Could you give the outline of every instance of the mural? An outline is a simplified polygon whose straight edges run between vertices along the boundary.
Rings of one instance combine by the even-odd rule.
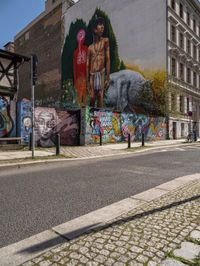
[[[13,128],[14,123],[11,117],[10,112],[10,105],[8,99],[2,96],[0,96],[0,137],[8,137]]]
[[[55,146],[56,140],[56,134],[60,134],[60,139],[61,145],[79,145],[79,112],[58,111],[54,108],[38,107],[35,110],[35,121],[36,143],[37,146],[48,147]]]
[[[135,141],[141,140],[142,136],[142,133],[144,133],[145,139],[150,141],[157,140],[166,139],[166,119],[161,117],[149,117],[144,115],[132,114],[128,114],[122,113],[121,116],[122,129],[123,135],[126,140],[128,139],[128,134],[132,135],[131,136],[132,141],[137,140]]]
[[[32,131],[32,116],[31,111],[32,105],[31,107],[31,102],[27,100],[23,100],[23,101],[17,103],[18,123],[18,136],[20,136],[23,138],[23,142],[26,144],[28,143],[30,138],[30,134]]]
[[[120,142],[122,139],[122,135],[120,123],[120,114],[106,111],[97,111],[89,112],[88,108],[86,117],[87,121],[86,136],[86,143],[99,143],[100,139],[100,131],[102,135],[102,141],[103,143],[107,143]]]
[[[60,140],[62,145],[69,145],[67,146],[75,145],[79,145],[79,112],[71,112],[61,111],[57,111],[57,120],[56,133],[57,131],[60,135]]]
[[[149,117],[145,115],[141,114],[125,113],[119,113],[108,111],[90,111],[88,107],[86,110],[86,120],[87,124],[86,129],[86,144],[99,144],[100,140],[100,131],[102,135],[102,139],[103,143],[110,143],[119,142],[124,140],[128,141],[128,134],[132,135],[131,136],[131,141],[141,141],[143,132],[145,136],[145,140],[149,141],[166,139],[166,119],[161,117]]]
[[[98,8],[95,7],[96,0],[92,4],[95,11],[92,11],[91,2],[85,0],[84,4],[71,8],[65,15],[65,32],[66,36],[62,54],[62,67],[63,101],[67,107],[83,107],[88,106],[103,109],[108,108],[118,112],[136,113],[140,113],[153,116],[157,115],[162,116],[165,112],[164,105],[165,107],[166,94],[164,90],[165,84],[165,55],[164,44],[158,47],[158,45],[149,33],[140,35],[140,29],[141,25],[138,21],[127,23],[128,19],[127,15],[124,15],[124,20],[119,23],[119,19],[116,15],[119,11],[122,12],[134,13],[138,5],[144,4],[137,2],[126,1],[123,6],[120,2],[114,2],[98,1]],[[146,38],[152,38],[152,44],[143,45],[150,42],[142,42],[136,46],[134,44],[139,40],[146,40]],[[142,10],[146,10],[146,5],[153,12],[155,8],[152,3],[147,3]],[[165,25],[159,24],[160,29],[156,32],[163,32]],[[80,10],[85,9],[87,5],[90,7],[84,15]],[[139,37],[134,39],[135,35],[131,32],[136,32]],[[112,24],[109,17],[112,11]],[[155,0],[159,6],[163,4]],[[142,29],[149,28],[148,24]],[[156,54],[154,58],[152,57],[156,50]],[[107,10],[108,15],[102,10]],[[110,9],[112,2],[114,6]],[[128,5],[128,9],[123,7]],[[147,23],[146,19],[142,23]],[[120,57],[118,51],[118,47],[120,52]],[[126,37],[123,32],[127,33]],[[124,60],[120,59],[121,55]],[[131,18],[135,20],[131,14]]]

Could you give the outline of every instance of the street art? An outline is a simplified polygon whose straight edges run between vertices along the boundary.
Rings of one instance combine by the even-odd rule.
[[[100,133],[101,131],[102,138],[102,142],[105,143],[110,143],[119,142],[122,140],[122,136],[120,120],[120,114],[107,111],[95,111],[90,113],[88,110],[87,115],[86,140],[87,143],[99,143],[100,139]]]
[[[98,8],[96,10],[89,22],[88,25],[81,19],[77,19],[76,21],[71,23],[68,35],[66,37],[62,55],[62,82],[65,89],[68,80],[72,81],[77,94],[76,102],[79,107],[88,105],[92,107],[96,107],[101,108],[105,106],[106,92],[109,86],[110,74],[119,70],[120,70],[120,60],[119,60],[117,43],[111,24],[110,20],[106,14]]]
[[[26,100],[22,100],[24,101],[18,102],[17,106],[18,120],[17,118],[18,124],[18,136],[21,136],[23,140],[23,141],[26,145],[28,143],[30,138],[30,134],[32,131],[32,118],[31,107],[32,109],[31,101]]]
[[[60,134],[60,141],[61,145],[79,145],[79,116],[78,118],[79,112],[77,111],[70,112],[58,110],[54,108],[39,107],[35,108],[35,109],[35,121],[36,143],[37,146],[48,147],[55,146],[56,142],[56,134]]]
[[[0,138],[5,137],[9,136],[9,135],[12,130],[14,122],[12,120],[10,113],[10,105],[8,99],[2,96],[0,96]]]
[[[79,145],[79,112],[71,112],[61,111],[57,111],[57,119],[56,132],[60,134],[60,141],[62,145],[69,145],[67,146],[74,145]]]
[[[163,61],[164,55],[160,52],[162,56],[162,60],[158,61],[155,66],[150,64],[148,54],[146,50],[144,56],[144,47],[139,45],[135,47],[134,42],[129,42],[130,36],[124,36],[120,25],[125,22],[122,21],[116,25],[117,18],[112,14],[112,24],[108,14],[101,9],[110,10],[107,6],[107,2],[100,1],[99,7],[92,11],[91,7],[87,15],[79,13],[79,17],[74,17],[77,13],[70,10],[65,16],[66,38],[63,46],[62,59],[62,82],[64,90],[63,95],[65,106],[72,107],[83,107],[87,106],[101,109],[112,108],[112,111],[132,113],[137,113],[162,116],[165,111],[165,105],[166,95],[164,90],[165,78],[165,73]],[[141,46],[142,59],[139,54],[132,54],[132,50],[140,50]],[[127,23],[126,27],[132,32],[132,28]],[[121,60],[118,51],[118,47],[123,58]],[[127,3],[132,11],[133,4]],[[145,66],[145,61],[148,62],[148,67]],[[124,45],[120,48],[119,43]],[[128,48],[130,53],[125,52]],[[79,18],[81,14],[84,18]],[[67,85],[70,80],[70,86]],[[153,51],[156,47],[152,47]],[[111,11],[116,11],[115,8]],[[142,62],[142,67],[139,63]],[[155,58],[157,59],[157,53]]]
[[[165,139],[166,137],[166,119],[161,117],[149,117],[144,115],[132,114],[128,114],[122,113],[121,116],[122,129],[123,135],[126,141],[128,138],[128,134],[130,134],[132,142],[133,140],[137,141],[141,140],[142,136],[142,132],[144,134],[145,138],[145,140],[149,140],[149,141]]]
[[[53,108],[49,108],[37,107],[35,110],[35,129],[36,137],[35,135],[36,144],[37,146],[48,147],[54,146],[55,144],[56,131],[57,117],[56,110]]]

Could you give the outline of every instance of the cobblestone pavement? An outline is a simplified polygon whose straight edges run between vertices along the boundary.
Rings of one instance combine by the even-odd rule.
[[[167,256],[172,254],[173,251],[180,248],[182,242],[186,240],[194,230],[199,228],[200,220],[200,181],[193,181],[184,186],[157,199],[143,205],[116,219],[110,222],[106,225],[91,231],[77,238],[55,247],[42,255],[21,265],[25,266],[36,265],[41,266],[54,265],[86,265],[90,266],[101,265],[113,265],[117,266],[130,265],[146,265],[150,266],[159,265],[165,261]],[[170,265],[182,265],[180,264],[167,264]],[[198,264],[189,264],[192,265],[200,265]]]

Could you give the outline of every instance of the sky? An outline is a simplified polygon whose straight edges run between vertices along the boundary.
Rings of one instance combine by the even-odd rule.
[[[29,23],[41,13],[45,10],[45,0],[0,0],[0,49],[3,49],[3,47],[7,42],[12,41],[14,40],[14,36],[19,32]]]

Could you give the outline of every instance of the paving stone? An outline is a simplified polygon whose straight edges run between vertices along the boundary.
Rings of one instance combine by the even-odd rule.
[[[194,260],[200,253],[200,245],[197,245],[190,242],[184,242],[182,243],[181,244],[181,248],[174,251],[174,255],[180,257],[184,258],[188,260]]]
[[[187,265],[174,259],[168,259],[164,260],[160,265],[163,266],[183,266]]]
[[[52,265],[52,262],[48,260],[40,262],[39,261],[39,266],[48,266]]]
[[[190,236],[194,239],[200,241],[200,231],[199,230],[195,230],[191,232]]]

